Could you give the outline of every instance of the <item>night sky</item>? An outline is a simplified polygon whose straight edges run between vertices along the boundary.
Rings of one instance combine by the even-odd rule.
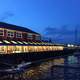
[[[77,39],[79,43],[80,39],[79,35],[80,36],[79,34],[80,30],[80,28],[79,30],[80,26],[79,27],[80,23],[80,0],[0,0],[0,21],[3,21],[9,23],[18,25],[26,27],[31,29],[35,31],[40,33],[45,36],[50,37],[55,41],[53,42],[69,43],[74,43],[75,41],[75,35],[74,33],[76,28],[78,31],[78,35]]]

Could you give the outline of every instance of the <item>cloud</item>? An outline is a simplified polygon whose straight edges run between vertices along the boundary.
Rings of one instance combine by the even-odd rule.
[[[78,38],[80,38],[79,35],[80,30],[80,26],[79,26],[76,28],[75,26],[61,26],[60,28],[56,27],[47,27],[44,31],[44,33],[45,31],[44,36],[52,38],[52,39],[54,42],[67,43],[74,43],[75,41],[75,33],[77,28],[77,39]]]

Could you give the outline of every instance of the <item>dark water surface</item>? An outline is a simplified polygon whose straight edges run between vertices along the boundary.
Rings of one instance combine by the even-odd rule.
[[[31,67],[23,71],[25,72],[21,73],[21,77],[19,79],[17,74],[16,77],[14,74],[14,78],[10,79],[4,79],[7,80],[80,80],[80,53],[77,54],[76,52],[76,54],[72,56],[71,54],[71,56],[63,57],[59,57],[54,59],[53,57],[53,59],[49,59],[44,61],[44,60],[38,64],[38,61],[36,64],[38,65],[33,65],[33,67]]]
[[[62,58],[50,59],[47,61],[42,62],[40,65],[33,67],[32,67],[24,72],[23,75],[23,77],[27,80],[80,80],[80,70],[79,66],[80,68],[79,63],[79,54],[78,56],[74,55],[76,56],[70,56],[66,58]]]

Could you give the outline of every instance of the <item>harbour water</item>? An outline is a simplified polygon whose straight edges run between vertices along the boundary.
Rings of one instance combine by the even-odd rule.
[[[76,53],[73,55],[62,57],[58,57],[50,59],[44,60],[39,63],[40,62],[37,62],[31,66],[31,67],[24,70],[24,72],[22,72],[22,73],[18,75],[14,74],[14,76],[12,77],[10,75],[8,79],[7,78],[5,80],[80,80],[80,67],[79,69],[80,65],[80,61],[79,63],[80,56],[79,58],[80,53],[78,53],[80,52]],[[9,78],[13,78],[11,79],[9,79]]]
[[[23,75],[24,79],[31,80],[80,80],[80,76],[79,78],[80,72],[79,63],[78,59],[79,60],[78,58],[80,57],[75,55],[74,56],[72,55],[70,56],[69,56],[66,58],[60,58],[50,59],[41,63],[41,64],[34,67],[32,67],[24,72]]]
[[[49,60],[49,61],[41,63],[40,65],[33,67],[26,71],[25,70],[25,74],[24,72],[23,74],[25,78],[25,79],[32,80],[38,80],[51,79],[51,66],[53,65],[53,61],[51,60]]]

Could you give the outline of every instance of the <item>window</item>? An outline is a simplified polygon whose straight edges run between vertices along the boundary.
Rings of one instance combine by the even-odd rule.
[[[16,36],[18,38],[22,38],[22,33],[18,33],[17,31]]]
[[[4,36],[4,30],[0,30],[0,36]]]
[[[14,37],[14,32],[10,31],[8,31],[7,34],[8,37]]]
[[[27,37],[31,39],[32,38],[32,34],[28,33]]]
[[[36,40],[40,40],[40,36],[36,36]]]

